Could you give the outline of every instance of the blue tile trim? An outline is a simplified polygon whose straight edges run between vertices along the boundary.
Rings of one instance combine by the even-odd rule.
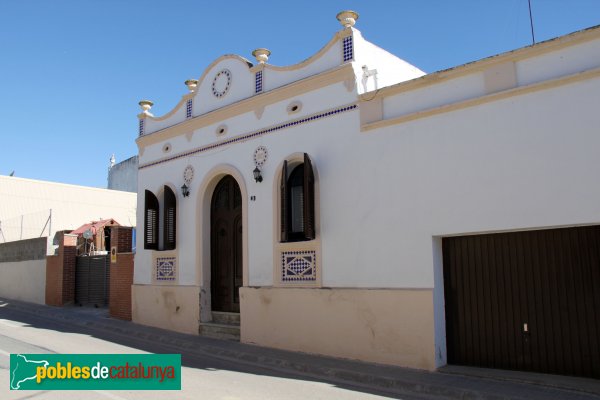
[[[342,113],[355,110],[359,107],[357,104],[350,105],[328,111],[315,114],[311,116],[304,117],[257,131],[251,133],[239,135],[235,137],[208,145],[203,146],[181,154],[157,161],[139,166],[139,170],[181,158],[187,157],[228,145],[249,140],[287,128],[292,127],[317,120],[336,115]]]
[[[145,135],[144,134],[144,125],[145,120],[144,119],[140,119],[139,122],[139,136]]]
[[[192,109],[193,101],[192,99],[188,99],[186,103],[186,118],[191,118],[192,116]]]
[[[259,93],[263,91],[263,71],[257,71],[255,75],[255,93]]]
[[[353,60],[354,56],[353,55],[353,38],[352,36],[348,36],[343,39],[343,61],[345,62]]]

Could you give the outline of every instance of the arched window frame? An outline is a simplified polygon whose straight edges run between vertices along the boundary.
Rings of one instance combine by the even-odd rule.
[[[314,240],[316,236],[315,221],[315,181],[313,168],[311,160],[307,153],[304,153],[303,162],[296,165],[292,169],[288,168],[288,161],[284,160],[281,173],[279,202],[280,200],[280,240],[282,243]],[[295,173],[299,168],[303,168],[302,185],[302,209],[296,211],[301,212],[302,220],[302,230],[294,230],[292,220],[292,216],[295,214],[293,208],[298,207],[298,203],[294,202],[291,194],[292,188],[291,180],[295,178]],[[292,187],[298,187],[297,184]]]

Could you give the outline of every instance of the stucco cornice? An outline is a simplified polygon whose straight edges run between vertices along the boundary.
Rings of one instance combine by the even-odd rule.
[[[583,43],[600,38],[600,25],[594,27],[525,47],[444,70],[428,74],[416,79],[400,83],[371,92],[360,95],[361,100],[370,100],[376,98],[384,97],[415,89],[437,84],[441,82],[482,71],[495,65],[510,62],[515,62],[559,50],[566,47]]]
[[[354,74],[352,66],[348,63],[336,68],[286,85],[281,87],[252,97],[182,122],[158,131],[139,137],[136,140],[140,152],[147,146],[184,134],[192,132],[196,130],[242,114],[247,113],[266,106],[322,87],[346,80],[350,78],[354,79]]]
[[[395,117],[361,125],[361,131],[368,131],[410,121],[471,107],[480,105],[512,97],[565,85],[588,79],[600,77],[600,68],[596,68],[564,77],[558,78],[503,91],[466,100],[403,115]]]

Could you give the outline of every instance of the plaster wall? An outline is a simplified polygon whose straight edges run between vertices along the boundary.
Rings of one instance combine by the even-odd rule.
[[[116,164],[109,169],[108,178],[108,189],[137,193],[137,180],[138,160],[138,156],[134,156]]]
[[[189,334],[198,334],[199,312],[199,288],[194,286],[155,286],[134,284],[132,287],[132,321],[140,324],[162,328]]]
[[[186,155],[139,171],[140,194],[146,187],[156,193],[164,183],[179,189],[184,168],[191,164],[196,171],[188,199],[178,195],[177,228],[178,286],[150,286],[156,252],[144,251],[140,234],[136,259],[134,297],[139,302],[138,317],[167,328],[172,311],[155,313],[152,308],[165,291],[194,291],[184,297],[197,305],[199,288],[209,289],[209,242],[201,239],[207,230],[206,204],[222,171],[231,171],[243,189],[247,267],[242,290],[242,341],[269,346],[430,369],[446,363],[441,238],[445,236],[593,224],[600,224],[600,165],[598,159],[600,115],[596,108],[600,101],[600,78],[593,74],[536,89],[517,86],[600,66],[597,55],[586,57],[583,53],[595,50],[598,41],[589,41],[579,45],[498,63],[430,78],[433,82],[413,81],[382,91],[380,121],[377,127],[363,130],[358,109],[277,130],[271,133],[199,153]],[[274,252],[277,248],[278,174],[282,161],[301,152],[309,153],[315,169],[318,189],[318,237],[322,249],[318,262],[323,289],[277,288],[278,267]],[[229,126],[226,137],[252,132],[319,111],[364,101],[357,99],[358,87],[339,82],[221,121]],[[214,137],[214,125],[144,147],[141,162],[153,162],[221,139]],[[262,168],[263,183],[253,182],[253,150],[262,145],[268,147],[268,160]],[[190,320],[188,308],[185,322],[177,322],[179,331],[197,329],[198,312]],[[393,121],[389,119],[452,105],[440,113]],[[286,106],[297,99],[303,106],[299,114],[288,115]],[[138,199],[138,219],[143,222],[143,196]],[[171,155],[161,153],[167,140],[174,146]]]
[[[177,232],[178,282],[183,285],[207,285],[201,278],[201,264],[203,255],[198,250],[202,227],[201,206],[210,172],[216,168],[227,166],[239,171],[239,184],[246,187],[248,196],[243,199],[248,209],[248,265],[254,266],[249,272],[248,281],[250,285],[273,285],[273,231],[274,206],[272,192],[277,168],[284,159],[297,152],[308,152],[320,174],[321,168],[336,168],[328,160],[329,148],[336,146],[343,148],[346,136],[359,125],[357,118],[347,121],[347,114],[358,114],[355,110],[342,115],[333,116],[305,124],[279,130],[256,139],[237,143],[187,157],[183,157],[155,166],[140,169],[138,177],[139,181],[138,218],[143,225],[144,196],[143,190],[148,189],[157,194],[166,183],[176,189],[177,203]],[[356,99],[354,92],[349,90],[344,83],[337,83],[313,92],[276,103],[266,108],[260,119],[253,112],[222,121],[231,127],[225,137],[229,138],[237,134],[248,133],[286,121],[292,118],[301,118],[316,112],[351,103]],[[138,237],[134,283],[151,284],[154,257],[162,252],[143,251],[143,234]],[[259,184],[254,181],[252,174],[254,168],[253,153],[258,145],[266,146],[269,153],[267,163],[262,167],[263,182]],[[193,180],[190,184],[190,196],[184,199],[179,188],[183,183],[183,171],[187,165],[193,165],[195,172]],[[152,161],[165,142],[159,142],[148,146],[140,158],[140,165]],[[187,144],[186,149],[195,148],[194,143],[202,145],[206,135],[216,141],[215,133],[200,129]],[[186,140],[183,134],[182,137],[167,139],[173,146],[170,156],[182,151]],[[300,112],[289,116],[286,110],[287,105],[296,99],[304,104]],[[256,201],[250,201],[249,196],[255,196]]]
[[[517,87],[521,87],[567,76],[600,67],[600,40],[590,40],[582,43],[527,57],[516,57],[507,59],[504,63],[487,65],[480,68],[475,68],[466,74],[457,73],[446,79],[444,74],[452,75],[453,70],[444,71],[437,77],[439,82],[433,79],[428,80],[436,84],[420,85],[413,84],[406,86],[406,90],[400,90],[392,95],[383,98],[383,119],[390,119],[454,104],[463,101],[480,98],[488,94]],[[403,87],[398,85],[398,90]]]
[[[241,341],[258,345],[367,361],[430,370],[435,368],[434,351],[432,290],[370,290],[348,289],[252,288],[245,287],[240,290],[242,310]]]
[[[346,64],[351,64],[354,71],[359,94],[375,88],[375,79],[379,88],[423,76],[424,72],[401,59],[365,40],[356,28],[344,28],[334,34],[331,40],[311,57],[294,65],[286,66],[278,66],[267,63],[261,64],[237,55],[223,55],[208,66],[198,80],[197,88],[191,93],[184,94],[176,106],[167,114],[160,116],[149,114],[140,116],[144,118],[144,135],[160,131],[186,121],[186,101],[193,99],[192,112],[193,117],[208,115],[215,111],[230,108],[239,102],[290,85],[308,78],[326,74]],[[224,70],[230,71],[230,86],[226,94],[220,97],[213,95],[213,83],[219,73]],[[378,68],[377,78],[371,78],[365,85],[361,84],[363,74],[362,65],[366,65],[371,69]],[[352,59],[344,62],[343,40],[347,37],[352,37]],[[262,71],[262,91],[256,94],[255,75],[258,71]],[[225,79],[221,78],[216,86],[224,86]],[[262,113],[262,109],[256,109],[256,113]],[[193,133],[188,131],[188,140]],[[210,127],[212,131],[216,127]]]
[[[423,71],[372,43],[364,39],[359,31],[354,28],[354,37],[355,59],[353,63],[356,77],[359,94],[413,79],[426,75]],[[377,69],[377,73],[376,77],[377,83],[377,87],[375,87],[375,77],[369,77],[363,86],[363,67],[365,64],[369,70]]]
[[[382,287],[433,288],[432,236],[593,223],[600,219],[600,191],[594,183],[600,175],[594,149],[600,147],[600,138],[592,132],[600,120],[593,107],[598,101],[599,80],[595,79],[520,96],[364,133],[359,132],[358,110],[284,130],[207,154],[176,160],[140,171],[141,187],[153,188],[160,182],[181,186],[181,173],[189,162],[196,170],[191,196],[183,200],[179,196],[178,231],[181,284],[197,284],[199,277],[190,269],[198,265],[189,249],[198,233],[195,225],[180,219],[184,215],[195,221],[202,173],[220,164],[232,165],[242,174],[250,196],[256,196],[256,201],[248,203],[249,236],[253,241],[249,248],[249,285],[273,285],[273,268],[266,255],[272,254],[274,206],[272,195],[276,166],[289,155],[299,151],[309,153],[318,172],[320,191],[323,285],[334,287]],[[269,148],[269,161],[263,168],[263,182],[257,185],[252,178],[252,153],[259,144]],[[148,252],[137,252],[141,262],[136,269],[136,283],[146,282],[141,275],[150,276]]]
[[[559,50],[533,57],[521,60],[516,63],[518,80],[519,85],[526,85],[580,72],[593,68],[598,68],[600,65],[600,40],[593,40],[563,48]]]
[[[45,304],[46,268],[46,258],[41,259],[13,262],[4,262],[0,263],[0,297],[40,304]]]
[[[600,79],[594,79],[548,90],[521,95],[499,101],[387,127],[364,134],[362,143],[356,146],[367,159],[376,160],[372,168],[364,168],[355,177],[361,188],[361,196],[340,186],[334,193],[341,198],[355,198],[354,214],[361,229],[343,238],[348,249],[361,249],[360,254],[337,252],[335,266],[348,266],[346,276],[328,266],[323,274],[335,273],[336,283],[349,285],[364,282],[373,286],[404,285],[411,287],[433,287],[431,240],[432,236],[455,235],[467,233],[524,229],[597,223],[600,219],[600,188],[593,183],[600,177],[600,168],[595,151],[600,145],[600,137],[594,133],[600,118],[594,110],[599,99]],[[324,214],[323,226],[335,225],[338,233],[352,231],[354,223],[343,217],[344,211],[334,207]],[[327,246],[324,239],[324,252],[341,247],[341,242]],[[383,265],[375,270],[359,265]],[[348,283],[348,275],[356,279]]]
[[[388,119],[402,116],[421,111],[485,95],[485,84],[482,71],[471,74],[417,89],[404,92],[393,96],[383,98],[383,119]]]
[[[44,260],[46,256],[47,241],[47,237],[36,238],[0,243],[0,263],[9,262],[14,262],[32,260]]]
[[[56,232],[75,229],[87,222],[104,218],[113,218],[123,226],[136,226],[136,205],[137,193],[131,193],[127,192],[28,179],[14,177],[0,176],[0,218],[5,241],[20,240],[19,224],[21,215],[36,215],[40,217],[33,226],[25,225],[23,239],[31,237],[38,237],[42,234],[49,237],[48,254],[53,254],[52,240]],[[45,224],[52,209],[50,224]]]
[[[154,119],[147,118],[145,121],[145,133],[147,134],[159,131],[173,125],[178,122],[184,121],[186,116],[186,112],[185,101],[182,99],[176,108],[171,111],[167,114]]]
[[[265,91],[272,90],[283,85],[306,78],[327,70],[332,69],[342,64],[341,56],[342,54],[342,44],[337,35],[332,39],[336,42],[330,42],[316,54],[307,60],[299,64],[297,69],[295,66],[287,67],[267,66],[263,72],[263,83]]]

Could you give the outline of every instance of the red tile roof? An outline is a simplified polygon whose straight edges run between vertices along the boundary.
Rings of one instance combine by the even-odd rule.
[[[103,220],[95,221],[85,224],[70,233],[73,234],[81,235],[89,229],[95,235],[98,229],[100,229],[106,226],[120,226],[120,224],[113,219],[105,219]]]

